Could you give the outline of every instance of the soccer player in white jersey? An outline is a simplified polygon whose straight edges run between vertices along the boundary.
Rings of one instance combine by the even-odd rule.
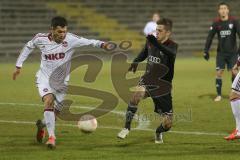
[[[234,80],[232,84],[232,88],[229,99],[230,99],[231,106],[232,110],[235,120],[236,124],[236,128],[233,131],[229,136],[223,137],[227,140],[231,140],[240,139],[240,72],[238,72],[238,73]],[[240,56],[237,61],[237,63],[234,67],[234,69],[238,69],[239,71],[240,65]]]
[[[152,21],[148,22],[147,23],[144,28],[143,31],[143,32],[145,36],[150,35],[152,34],[156,36],[156,31],[157,23],[156,23],[159,19],[160,21],[160,13],[159,11],[155,11],[157,12],[153,13],[152,17]]]
[[[13,80],[16,80],[16,78],[20,73],[22,66],[24,62],[32,51],[37,47],[41,52],[41,63],[40,68],[36,75],[36,82],[39,93],[44,103],[44,116],[43,120],[38,120],[36,124],[38,129],[37,132],[37,141],[41,143],[45,136],[45,132],[44,127],[46,126],[48,133],[49,137],[46,143],[49,148],[55,148],[55,142],[56,138],[55,133],[55,114],[57,111],[61,111],[61,103],[64,99],[65,94],[58,91],[51,87],[49,82],[51,74],[53,73],[55,69],[64,64],[70,61],[75,49],[78,47],[86,46],[90,45],[94,47],[101,48],[107,48],[107,44],[101,41],[97,40],[91,40],[83,38],[67,32],[67,21],[64,17],[57,16],[52,19],[50,33],[39,33],[31,40],[25,45],[20,54],[17,60],[16,64],[16,68],[13,74]],[[69,75],[63,78],[66,85],[69,79]],[[64,69],[69,70],[67,67]]]

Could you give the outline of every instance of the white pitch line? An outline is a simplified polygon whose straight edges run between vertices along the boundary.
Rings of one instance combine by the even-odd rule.
[[[148,129],[150,125],[150,121],[149,120],[145,120],[142,115],[136,115],[135,114],[134,119],[137,120],[138,124],[136,128],[139,129]],[[4,102],[0,102],[0,105],[10,105],[17,106],[15,105],[28,106],[42,107],[43,105],[44,104],[39,104],[23,103],[14,103]],[[112,110],[102,109],[96,109],[96,110],[104,111],[108,111],[115,114],[122,116],[125,116],[125,113],[121,111]],[[94,109],[96,108],[87,106],[82,106],[72,105],[71,108],[89,109]]]
[[[190,131],[168,131],[171,133],[183,134],[188,135],[203,135],[220,136],[224,136],[228,134],[226,133],[215,133]],[[140,115],[139,117],[135,116],[135,119],[138,119],[138,125],[135,129],[134,127],[133,130],[150,131],[156,131],[148,128],[150,124],[150,121],[143,120],[143,119]],[[15,105],[28,106],[36,106],[41,107],[44,105],[40,104],[22,103],[12,103],[0,102],[0,105],[10,105],[17,106]],[[0,120],[0,123],[8,123],[25,124],[35,124],[35,122],[21,121],[14,121]],[[94,107],[84,106],[78,106],[74,105],[70,107],[76,108],[87,109],[94,109]],[[118,111],[112,110],[111,113],[117,114],[123,116],[125,116],[125,113],[121,111]],[[100,128],[112,129],[116,129],[119,130],[123,128],[121,128],[104,126],[100,126]],[[58,124],[61,126],[73,126],[75,125],[67,124]]]
[[[228,134],[226,133],[216,133],[202,132],[198,132],[192,131],[194,132],[186,131],[169,131],[169,133],[181,134],[188,135],[199,135],[216,136],[225,136]],[[5,120],[0,120],[0,123],[5,123],[18,124],[22,124],[35,125],[35,122],[27,121],[21,121]],[[110,126],[99,126],[99,128],[108,129],[120,130],[122,128]],[[74,128],[76,127],[77,129],[77,125],[71,124],[56,124],[56,126],[75,127]],[[148,131],[154,132],[156,130],[150,129],[143,129],[133,128],[133,130]]]

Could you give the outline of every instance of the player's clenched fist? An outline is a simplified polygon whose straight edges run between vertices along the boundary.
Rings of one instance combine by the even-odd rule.
[[[12,76],[13,80],[16,80],[16,78],[20,73],[20,68],[16,68],[13,74],[13,78]]]
[[[134,74],[136,72],[138,65],[138,63],[134,62],[133,64],[132,62],[128,70],[128,71],[132,71]]]
[[[209,60],[210,56],[208,52],[207,52],[203,54],[204,59],[207,61]]]

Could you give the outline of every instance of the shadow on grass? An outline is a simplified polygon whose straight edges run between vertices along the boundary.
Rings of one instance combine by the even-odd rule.
[[[202,99],[203,98],[209,98],[213,100],[216,98],[216,94],[209,93],[211,94],[203,94],[198,96],[198,98]],[[227,95],[222,95],[222,98],[225,99],[229,99],[229,96]]]

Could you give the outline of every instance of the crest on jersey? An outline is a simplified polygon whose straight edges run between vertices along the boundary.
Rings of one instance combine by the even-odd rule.
[[[48,88],[44,88],[43,90],[44,92],[48,92]]]
[[[229,24],[229,28],[232,29],[233,28],[233,24]]]
[[[163,55],[162,51],[159,52],[162,57],[164,54]]]
[[[68,45],[69,44],[65,41],[63,41],[62,44],[63,47],[67,47]]]

